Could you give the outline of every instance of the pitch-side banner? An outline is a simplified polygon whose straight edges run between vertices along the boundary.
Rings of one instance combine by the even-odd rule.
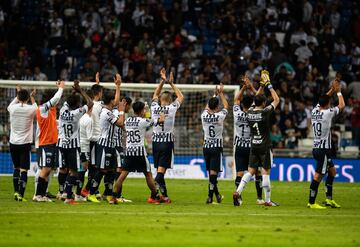
[[[313,159],[305,158],[275,158],[271,174],[271,179],[281,181],[311,181],[315,171],[315,162]],[[172,178],[195,179],[204,179],[208,177],[203,156],[175,156],[173,169],[167,171],[167,177]],[[334,179],[338,182],[360,182],[360,160],[352,159],[335,159],[334,161],[337,172],[337,177]],[[13,173],[12,162],[9,153],[0,153],[0,175],[10,175]],[[224,157],[222,165],[223,171],[220,175],[221,178],[231,179],[235,176],[233,157]],[[29,173],[30,176],[34,175],[37,169],[36,155],[33,153],[31,167]],[[142,177],[142,174],[131,173],[130,177]],[[152,156],[149,156],[150,163],[153,164]],[[151,169],[155,174],[155,168]]]

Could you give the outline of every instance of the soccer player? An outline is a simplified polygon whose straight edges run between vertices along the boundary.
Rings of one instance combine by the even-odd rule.
[[[88,197],[92,181],[97,172],[96,165],[96,144],[99,140],[101,131],[100,126],[100,115],[102,108],[103,86],[100,85],[99,71],[97,72],[95,78],[96,83],[91,88],[94,97],[93,101],[94,105],[92,111],[91,117],[92,121],[92,128],[90,140],[90,160],[88,168],[88,180],[86,185],[84,189],[82,189],[81,194],[84,197]],[[96,194],[97,198],[101,198],[100,194],[97,190]]]
[[[253,97],[248,95],[243,96],[247,89],[255,93],[256,91],[249,79],[245,76],[242,80],[243,84],[240,91],[235,95],[234,102],[233,110],[234,124],[235,136],[234,143],[236,174],[235,184],[236,188],[239,186],[241,180],[244,175],[244,172],[248,170],[251,142],[250,129],[249,125],[247,121],[247,113],[253,102]],[[263,205],[264,201],[262,198],[262,189],[260,184],[262,179],[260,170],[258,170],[255,177],[255,185],[257,193],[257,199],[256,203],[259,205]]]
[[[37,125],[39,132],[39,155],[40,153],[39,162],[39,167],[41,171],[37,180],[37,184],[35,196],[33,200],[37,202],[41,202],[45,201],[50,202],[52,200],[46,197],[46,193],[48,186],[49,177],[52,170],[57,168],[58,164],[57,155],[58,151],[56,146],[58,138],[57,123],[56,121],[57,117],[57,111],[56,107],[60,100],[63,94],[63,91],[66,83],[62,80],[57,82],[58,91],[54,94],[52,90],[46,90],[42,96],[41,105],[37,108],[36,115],[37,121]]]
[[[252,176],[256,174],[259,167],[262,167],[262,185],[265,195],[265,206],[278,206],[278,204],[272,202],[270,196],[271,192],[270,187],[270,174],[273,158],[271,149],[270,130],[271,126],[270,119],[271,115],[279,103],[279,98],[276,92],[271,85],[269,75],[267,71],[261,71],[261,77],[260,86],[255,97],[255,107],[251,107],[247,112],[248,122],[251,132],[251,144],[248,173],[244,175],[236,191],[233,195],[233,200],[234,206],[240,206],[242,202],[241,194],[246,185],[250,180]],[[266,103],[267,97],[263,95],[264,87],[267,87],[270,92],[273,99],[272,103],[266,107]]]
[[[151,120],[144,118],[146,112],[145,103],[138,101],[133,104],[132,106],[135,116],[128,117],[125,122],[125,128],[127,136],[126,141],[126,151],[122,171],[114,186],[114,194],[113,198],[110,202],[110,204],[117,204],[118,202],[116,198],[117,192],[118,194],[120,190],[124,181],[130,172],[140,172],[144,173],[146,180],[148,186],[151,192],[150,198],[148,198],[147,202],[153,204],[159,204],[160,200],[153,177],[151,171],[150,164],[147,158],[147,155],[144,143],[146,129],[150,127],[155,123]],[[163,123],[165,118],[164,114],[161,114],[160,118],[156,120],[155,124],[159,123]]]
[[[123,132],[123,126],[119,127],[115,125],[114,134],[114,141],[116,152],[117,162],[117,166],[115,176],[115,182],[121,174],[124,161],[125,151],[122,144]],[[123,97],[125,98],[121,99],[126,101],[126,104],[124,112],[125,114],[129,112],[132,103],[132,99],[128,97]],[[122,186],[119,192],[116,196],[118,202],[133,202],[123,197],[122,192]],[[120,117],[118,107],[115,107],[112,112],[116,117]]]
[[[79,85],[79,81],[75,80],[72,88],[76,91],[70,95],[60,110],[58,130],[59,130],[59,135],[57,145],[59,148],[59,167],[67,169],[68,173],[66,180],[65,192],[67,196],[64,203],[69,204],[77,204],[72,197],[72,188],[76,183],[78,175],[77,173],[80,166],[80,147],[79,122],[81,117],[93,107],[93,103],[90,97],[83,91]],[[80,94],[86,102],[86,105],[81,107],[81,99],[77,93]]]
[[[96,156],[97,172],[95,176],[93,177],[89,195],[88,196],[88,200],[92,202],[99,203],[99,201],[96,197],[95,194],[98,189],[103,177],[104,179],[105,190],[104,195],[109,202],[112,198],[112,188],[114,180],[114,174],[116,166],[116,152],[114,138],[115,126],[123,127],[124,119],[124,114],[123,103],[119,104],[120,94],[121,78],[119,74],[116,74],[114,80],[116,87],[115,93],[112,91],[107,91],[104,95],[103,102],[103,106],[101,111],[99,120],[101,132],[100,133],[100,138],[96,145]],[[112,113],[113,108],[118,105],[119,105],[119,117],[117,117]]]
[[[228,113],[228,103],[223,92],[224,88],[223,84],[219,85],[221,86],[216,86],[215,91],[215,97],[210,98],[206,107],[206,108],[201,115],[202,127],[203,127],[204,137],[203,152],[206,164],[206,168],[209,174],[208,197],[206,201],[207,204],[213,204],[213,196],[215,192],[217,202],[220,204],[223,198],[220,194],[218,190],[217,183],[217,179],[218,173],[222,171],[222,164],[223,156],[222,158],[223,146],[223,129],[224,121]],[[220,100],[223,106],[223,109],[220,109]]]
[[[87,201],[86,197],[82,196],[81,193],[85,178],[85,174],[88,169],[90,162],[91,164],[90,147],[90,139],[92,135],[92,128],[93,130],[92,121],[92,110],[94,109],[94,105],[93,108],[81,117],[80,122],[80,143],[81,153],[80,157],[81,161],[81,165],[79,170],[78,173],[78,179],[76,183],[76,186],[75,201]],[[91,89],[87,91],[88,96],[93,100],[93,92]]]
[[[27,180],[27,173],[30,168],[31,144],[33,141],[33,121],[36,113],[37,105],[34,98],[35,90],[33,90],[31,94],[26,90],[18,86],[17,89],[17,97],[11,102],[7,108],[10,115],[10,150],[11,156],[14,166],[13,178],[14,194],[14,199],[17,201],[27,201],[24,196]],[[31,99],[31,105],[27,103]]]
[[[319,99],[319,104],[312,110],[311,119],[314,133],[313,156],[317,164],[315,174],[310,186],[309,202],[307,206],[312,209],[323,209],[327,208],[320,205],[315,202],[319,185],[324,175],[328,173],[326,181],[326,195],[325,206],[329,206],[333,208],[340,208],[341,206],[334,201],[332,197],[333,187],[333,181],[336,175],[336,170],[332,160],[331,127],[334,119],[345,107],[344,99],[341,93],[341,85],[339,80],[335,79],[330,89],[326,95],[322,95]],[[339,104],[335,107],[330,107],[331,96],[336,92]]]
[[[174,139],[175,141],[174,132],[175,116],[184,98],[181,92],[174,83],[173,72],[170,73],[170,77],[168,82],[174,91],[176,96],[175,102],[172,99],[172,95],[168,90],[161,93],[164,83],[167,81],[165,68],[160,70],[161,77],[160,82],[154,93],[151,106],[151,110],[152,118],[154,122],[160,117],[160,114],[164,114],[165,120],[164,122],[156,124],[153,128],[152,141],[154,162],[154,166],[157,170],[157,174],[155,178],[155,181],[160,190],[161,194],[162,194],[160,198],[161,202],[170,203],[171,201],[167,193],[166,183],[164,178],[166,170],[173,167],[174,151]]]

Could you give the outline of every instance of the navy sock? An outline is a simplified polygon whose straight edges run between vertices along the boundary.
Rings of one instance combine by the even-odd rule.
[[[88,180],[86,186],[85,185],[86,190],[90,190],[92,181],[95,175],[96,171],[96,167],[92,165],[89,165],[88,170]]]
[[[242,177],[241,176],[237,176],[235,180],[235,189],[237,189],[241,181]]]
[[[23,171],[20,173],[20,177],[18,185],[19,187],[19,194],[22,196],[20,197],[24,197],[25,190],[27,182],[27,171]]]
[[[104,175],[104,173],[103,172],[98,170],[94,176],[92,180],[91,186],[90,189],[90,194],[92,195],[96,193],[98,189],[102,179]]]
[[[67,194],[67,199],[72,199],[72,189],[74,185],[75,185],[77,180],[77,176],[71,175],[69,174],[67,177],[66,182],[66,186],[65,191]]]
[[[81,190],[82,190],[85,178],[85,173],[87,172],[83,171],[80,171],[82,172],[78,172],[78,178],[76,182],[76,194],[79,195],[81,194]]]
[[[67,177],[67,173],[63,173],[59,172],[58,176],[59,190],[59,191],[61,194],[64,193],[66,179]]]
[[[20,170],[15,168],[13,172],[13,184],[14,192],[17,193],[19,192],[19,184],[20,174]]]
[[[313,180],[310,186],[309,202],[310,204],[314,204],[315,202],[318,191],[318,188],[320,183],[314,180]]]
[[[104,182],[105,190],[104,195],[108,196],[112,195],[113,186],[114,176],[113,172],[108,171],[105,175],[104,178]]]
[[[333,190],[333,185],[334,177],[329,175],[328,176],[326,180],[326,198],[332,200]]]
[[[166,185],[164,177],[165,175],[164,173],[160,173],[158,172],[156,176],[155,180],[159,187],[159,189],[162,195],[168,198]]]
[[[262,182],[262,178],[261,174],[259,177],[258,174],[255,178],[255,183],[257,194],[257,198],[260,199],[262,198],[262,186],[261,188]]]
[[[36,193],[37,196],[45,196],[46,191],[45,184],[46,186],[46,182],[44,178],[40,177],[38,177],[38,183]]]

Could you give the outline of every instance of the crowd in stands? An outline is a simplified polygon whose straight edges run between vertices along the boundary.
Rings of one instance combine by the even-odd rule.
[[[343,91],[347,101],[347,106],[338,122],[344,124],[347,130],[352,131],[353,146],[360,144],[360,2],[347,0],[299,0],[213,0],[165,0],[161,1],[99,0],[90,1],[78,0],[1,0],[0,5],[0,79],[40,80],[56,80],[60,78],[67,80],[93,81],[95,72],[100,71],[101,81],[112,81],[113,74],[120,73],[124,82],[157,83],[159,71],[162,67],[174,72],[178,84],[216,84],[222,81],[225,85],[238,84],[240,75],[247,74],[254,82],[259,81],[261,69],[270,70],[273,84],[281,98],[281,104],[275,116],[271,135],[275,148],[296,148],[299,139],[309,137],[310,111],[320,95],[328,90],[330,81],[336,76],[341,79]],[[7,105],[6,100],[13,96],[11,92],[1,90],[1,125],[8,121],[3,106]],[[203,106],[190,105],[190,108],[200,110]]]

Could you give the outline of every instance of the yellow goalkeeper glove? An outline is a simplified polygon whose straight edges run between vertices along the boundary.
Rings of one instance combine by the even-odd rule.
[[[269,72],[266,70],[262,70],[261,73],[261,79],[260,84],[265,87],[265,85],[268,89],[272,88],[271,82],[270,81]]]

